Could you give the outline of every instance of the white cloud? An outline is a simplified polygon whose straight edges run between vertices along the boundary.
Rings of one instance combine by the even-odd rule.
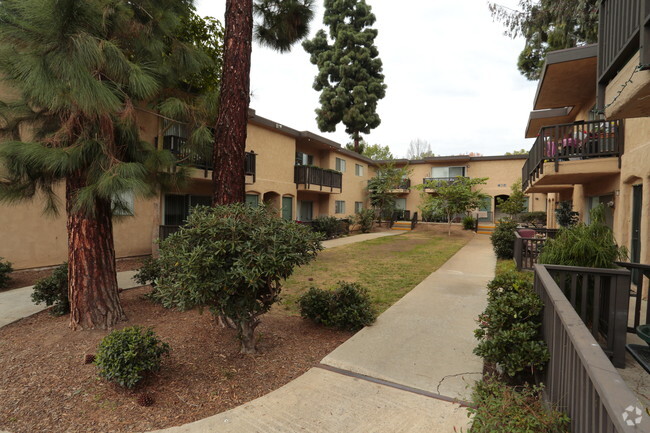
[[[379,33],[376,43],[383,63],[387,94],[377,108],[383,123],[367,137],[368,142],[389,145],[394,154],[404,156],[410,139],[421,138],[430,142],[436,155],[455,154],[473,151],[488,155],[501,154],[511,150],[530,147],[533,143],[524,139],[524,131],[537,84],[528,81],[519,74],[516,68],[517,57],[523,45],[523,40],[511,40],[504,36],[502,25],[493,21],[484,0],[458,0],[451,2],[424,0],[391,1],[385,0],[368,0],[377,18],[375,26]],[[341,125],[335,133],[321,133],[316,124],[314,111],[318,105],[318,93],[311,87],[317,68],[310,63],[308,55],[299,44],[289,54],[281,54],[254,44],[252,58],[251,85],[251,106],[258,114],[299,130],[309,130],[343,144],[350,140]],[[223,20],[225,0],[197,0],[196,4],[199,15],[209,15]],[[322,2],[312,25],[312,34],[322,27]]]

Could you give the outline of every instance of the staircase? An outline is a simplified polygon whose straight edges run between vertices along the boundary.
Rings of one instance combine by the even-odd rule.
[[[409,221],[395,221],[391,229],[393,230],[412,231],[411,227],[412,223]]]
[[[495,229],[495,225],[492,223],[480,223],[478,224],[477,233],[480,234],[486,234],[491,235]]]

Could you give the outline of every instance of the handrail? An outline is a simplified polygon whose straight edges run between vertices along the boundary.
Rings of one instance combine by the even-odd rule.
[[[411,220],[411,230],[415,229],[416,226],[418,221],[418,212],[414,212],[413,216]]]
[[[645,413],[644,406],[625,384],[619,373],[609,360],[548,271],[548,266],[537,264],[535,268],[535,290],[544,304],[542,327],[542,335],[549,348],[550,360],[544,372],[545,398],[561,410],[566,411],[571,420],[571,432],[599,433],[612,432],[627,433],[647,431],[650,424],[650,417]],[[632,425],[628,425],[627,420],[632,420]]]

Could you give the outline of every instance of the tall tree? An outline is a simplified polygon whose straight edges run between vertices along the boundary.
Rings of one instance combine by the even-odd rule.
[[[409,146],[407,150],[407,159],[422,159],[426,157],[431,157],[435,156],[431,149],[431,145],[428,141],[418,138],[410,141]]]
[[[598,6],[601,0],[519,0],[519,9],[514,10],[497,3],[487,3],[494,19],[503,23],[506,29],[504,35],[514,38],[521,36],[526,40],[525,46],[519,56],[518,63],[518,68],[523,75],[530,80],[538,80],[547,52],[597,42],[598,32]]]
[[[0,201],[9,202],[31,199],[37,194],[45,196],[46,210],[56,213],[59,204],[53,188],[62,181],[66,187],[65,209],[67,214],[69,295],[71,307],[70,325],[73,329],[108,328],[126,318],[118,298],[112,228],[112,213],[126,210],[125,194],[148,196],[157,193],[158,186],[173,183],[177,177],[164,174],[175,162],[171,153],[158,151],[151,145],[140,140],[136,116],[137,107],[161,97],[167,86],[179,86],[185,74],[198,73],[209,61],[208,57],[196,55],[195,47],[177,40],[178,22],[191,13],[191,2],[168,0],[3,0],[0,4],[0,73],[8,85],[17,91],[17,97],[0,102],[1,131],[4,141],[0,146],[0,160],[4,166],[4,173],[0,180]]]
[[[329,36],[334,43],[330,45],[326,32],[320,29],[313,39],[304,42],[303,47],[311,55],[310,60],[319,70],[313,85],[314,89],[321,92],[320,99],[320,108],[316,109],[318,128],[324,132],[334,132],[338,123],[343,123],[354,142],[356,152],[359,153],[360,133],[368,134],[382,122],[376,111],[378,101],[384,97],[386,88],[382,71],[382,63],[378,56],[378,48],[373,44],[378,32],[370,27],[375,23],[376,18],[364,0],[324,0],[324,23],[329,29]]]
[[[250,74],[253,28],[253,11],[261,18],[255,33],[260,43],[282,52],[288,51],[293,44],[307,35],[309,30],[308,25],[313,16],[313,0],[257,0],[255,4],[250,0],[226,0],[224,54],[219,108],[215,128],[216,132],[213,153],[213,205],[245,202],[245,176],[244,169],[248,114],[250,99]]]

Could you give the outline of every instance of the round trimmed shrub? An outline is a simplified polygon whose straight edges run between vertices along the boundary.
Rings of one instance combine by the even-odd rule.
[[[500,220],[490,238],[496,255],[501,259],[512,259],[514,256],[514,251],[515,233],[517,226],[516,222],[508,220]]]
[[[95,363],[99,370],[99,376],[127,388],[132,388],[143,378],[146,373],[159,370],[161,363],[162,356],[169,353],[170,349],[168,344],[160,341],[151,328],[144,329],[136,325],[112,332],[103,339],[98,346]]]
[[[301,315],[323,325],[344,330],[355,331],[372,324],[376,318],[376,313],[373,307],[367,290],[357,283],[352,283],[340,281],[336,290],[332,291],[311,287],[299,300]]]

